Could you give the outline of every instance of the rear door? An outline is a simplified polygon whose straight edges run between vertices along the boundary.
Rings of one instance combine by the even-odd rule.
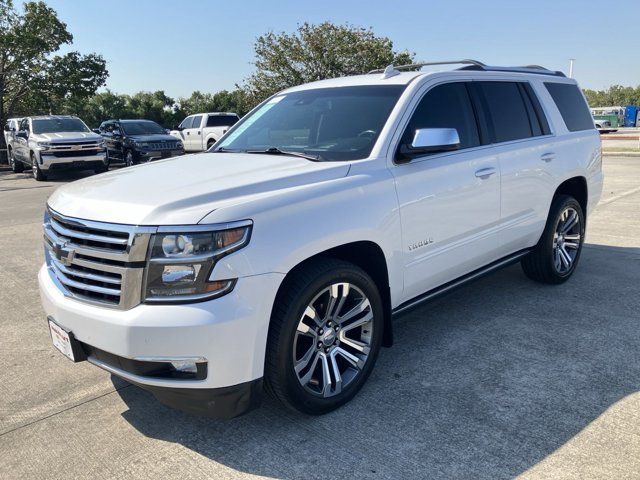
[[[500,173],[497,159],[492,150],[483,146],[486,131],[479,124],[467,82],[453,82],[434,86],[424,93],[404,130],[400,144],[409,142],[418,128],[456,128],[461,140],[460,150],[425,155],[405,163],[395,163],[392,169],[396,182],[402,228],[404,269],[405,277],[404,299],[407,300],[476,269],[495,260],[499,254],[499,243],[495,230],[500,214]]]
[[[501,172],[500,239],[505,255],[534,245],[542,232],[548,214],[549,202],[552,197],[555,181],[548,168],[555,156],[550,128],[544,112],[529,82],[501,81],[476,81],[474,86],[486,113],[492,144],[493,151],[497,154]]]

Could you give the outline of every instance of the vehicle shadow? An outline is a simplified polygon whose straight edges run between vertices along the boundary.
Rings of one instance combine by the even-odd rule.
[[[162,406],[151,395],[133,386],[118,392],[129,408],[122,414],[129,423],[146,436],[180,444],[216,462],[242,472],[278,478],[380,478],[511,478],[523,473],[560,448],[617,401],[640,390],[640,357],[636,354],[640,338],[638,325],[640,268],[640,249],[587,245],[578,270],[570,281],[557,287],[536,284],[525,277],[517,265],[480,280],[398,319],[395,324],[395,346],[382,351],[375,370],[361,393],[350,404],[324,417],[308,417],[286,410],[267,398],[261,408],[235,420],[219,421],[188,415]]]

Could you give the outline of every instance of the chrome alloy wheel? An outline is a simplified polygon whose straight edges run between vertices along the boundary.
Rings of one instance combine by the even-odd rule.
[[[298,380],[305,390],[315,395],[326,398],[339,394],[360,375],[370,353],[373,334],[373,314],[370,301],[358,287],[349,283],[335,283],[323,289],[308,305],[299,321],[293,342],[293,365]]]
[[[570,271],[578,254],[581,243],[581,224],[580,217],[577,211],[571,207],[567,207],[561,214],[556,227],[553,239],[553,255],[554,267],[559,274],[565,274]]]

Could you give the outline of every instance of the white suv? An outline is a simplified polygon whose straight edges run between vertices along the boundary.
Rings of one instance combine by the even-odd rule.
[[[575,81],[541,67],[503,68],[464,60],[464,68],[434,73],[388,68],[383,72],[317,82],[292,88],[269,98],[233,127],[211,151],[84,179],[61,187],[50,197],[44,222],[46,261],[39,274],[40,291],[55,346],[74,361],[86,360],[151,391],[167,405],[222,418],[236,416],[258,405],[263,386],[286,405],[310,414],[326,413],[349,401],[368,379],[381,346],[392,345],[393,317],[460,284],[519,260],[530,279],[553,284],[564,282],[575,272],[585,235],[586,215],[594,209],[602,190],[601,144],[585,101]]]

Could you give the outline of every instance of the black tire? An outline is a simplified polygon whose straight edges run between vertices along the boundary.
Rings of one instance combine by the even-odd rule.
[[[16,160],[12,148],[8,148],[8,155],[9,161],[11,168],[14,173],[22,173],[24,170],[24,164],[21,162]]]
[[[125,166],[128,167],[135,165],[137,163],[135,157],[135,156],[131,150],[127,150],[125,153],[124,158],[125,162]]]
[[[579,260],[585,236],[585,220],[583,211],[578,201],[570,195],[558,195],[553,199],[544,231],[538,243],[530,253],[520,261],[524,272],[531,279],[542,283],[553,284],[560,284],[569,279],[575,270]],[[562,229],[562,217],[565,212],[576,212],[579,225],[570,230],[573,236],[579,235],[577,242],[573,239],[571,243],[577,243],[577,248],[564,249],[565,252],[569,251],[571,255],[575,255],[568,266],[562,261],[559,269],[556,259],[556,252],[558,241],[557,235],[558,229]],[[561,242],[565,242],[564,235],[561,235]]]
[[[375,283],[362,269],[350,263],[330,258],[319,258],[312,261],[286,279],[274,306],[268,337],[265,364],[265,383],[267,391],[286,406],[306,414],[317,415],[327,413],[345,404],[355,396],[366,381],[374,366],[382,342],[384,322],[383,304]],[[370,309],[367,313],[368,318],[373,317],[366,326],[358,327],[360,334],[364,333],[370,335],[368,345],[369,349],[368,354],[359,367],[346,365],[352,376],[339,393],[334,393],[325,398],[321,392],[313,393],[303,386],[294,369],[295,356],[294,343],[297,328],[307,308],[321,291],[340,282],[344,282],[356,287],[347,291],[354,292],[358,289],[369,301]],[[329,352],[329,348],[319,340],[326,337],[315,337],[311,342],[312,356],[322,356],[324,351]],[[338,338],[336,347],[350,348]],[[335,380],[335,369],[331,363],[331,379]],[[336,319],[334,326],[326,329],[327,334],[331,328],[339,329]],[[337,315],[342,304],[338,304],[334,311]],[[316,364],[309,360],[312,365],[307,372],[314,369]],[[340,372],[341,378],[346,379],[345,372]],[[343,326],[347,334],[346,321]],[[320,369],[323,362],[319,359]]]
[[[34,153],[31,153],[30,158],[31,158],[32,172],[34,177],[36,181],[45,181],[47,180],[47,176],[43,173],[39,166],[36,158]]]
[[[206,149],[207,151],[211,149],[211,147],[215,144],[216,140],[210,139],[207,143],[207,147]]]

